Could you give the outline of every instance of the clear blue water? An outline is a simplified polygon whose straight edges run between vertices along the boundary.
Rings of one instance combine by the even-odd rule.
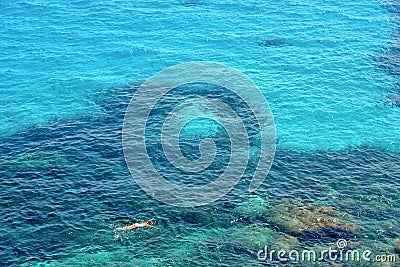
[[[393,238],[400,235],[398,193],[400,170],[400,110],[396,103],[398,97],[396,66],[397,6],[392,2],[366,0],[322,1],[223,1],[118,1],[16,1],[2,0],[0,4],[0,159],[1,166],[0,215],[0,262],[4,265],[72,266],[121,265],[126,261],[134,266],[250,266],[257,263],[253,255],[232,249],[232,244],[241,243],[228,235],[249,225],[271,223],[265,218],[237,222],[232,211],[237,205],[250,202],[251,196],[239,198],[233,193],[216,203],[202,208],[186,209],[173,208],[159,203],[146,195],[131,179],[123,158],[120,138],[123,114],[127,103],[138,85],[166,67],[189,61],[215,61],[239,69],[257,84],[266,96],[274,116],[277,129],[278,153],[270,174],[259,196],[272,206],[282,198],[300,198],[336,207],[353,215],[363,229],[359,237],[367,244],[378,243],[383,249],[393,245]],[[154,217],[162,231],[143,231],[115,235],[114,227]]]

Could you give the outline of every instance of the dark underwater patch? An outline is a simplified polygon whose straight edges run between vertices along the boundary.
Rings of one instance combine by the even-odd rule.
[[[191,7],[199,5],[199,1],[193,0],[181,0],[181,5],[182,5],[186,7]]]
[[[386,98],[383,101],[385,104],[397,107],[400,107],[400,82],[397,82],[392,90],[386,94]]]
[[[289,38],[285,37],[281,37],[277,36],[279,37],[269,37],[261,40],[257,42],[258,45],[262,47],[278,47],[287,46],[292,44],[292,42]]]
[[[319,244],[325,244],[334,243],[338,241],[340,239],[350,240],[355,238],[355,234],[350,232],[344,231],[339,229],[331,228],[325,228],[314,231],[304,231],[297,235],[298,240],[308,246],[313,246]]]
[[[379,67],[380,67],[390,74],[398,78],[400,75],[400,31],[397,25],[397,32],[393,38],[394,43],[389,45],[386,49],[386,53],[382,53],[375,57],[375,59]],[[396,107],[400,107],[400,98],[399,81],[394,86],[393,90],[385,94],[385,98],[381,102],[387,105]],[[398,1],[390,1],[389,4],[385,5],[387,9],[393,16],[397,21],[398,25],[400,24],[400,5]]]
[[[168,180],[175,183],[187,183],[188,179],[183,177],[191,176],[190,180],[197,185],[204,185],[216,179],[223,173],[229,162],[231,149],[229,135],[221,125],[215,123],[218,135],[215,137],[215,131],[207,127],[211,125],[213,120],[203,119],[203,123],[204,133],[190,135],[185,138],[184,131],[181,131],[180,147],[183,155],[189,159],[194,160],[200,158],[199,142],[205,138],[212,138],[216,145],[219,160],[212,163],[209,167],[202,171],[197,173],[187,173],[177,168],[170,163],[163,151],[161,140],[161,134],[162,126],[169,113],[179,104],[191,99],[197,99],[204,97],[211,99],[216,99],[226,104],[234,110],[242,120],[249,136],[249,142],[250,146],[256,146],[260,142],[258,134],[259,132],[259,126],[254,114],[245,102],[238,96],[228,89],[209,84],[192,84],[177,87],[171,90],[168,95],[158,102],[150,113],[146,128],[151,130],[146,131],[146,140],[147,150],[153,165]],[[254,149],[253,155],[244,176],[250,177],[255,170],[257,162],[256,158],[259,157],[260,149]]]
[[[388,72],[390,74],[395,76],[399,76],[400,74],[400,43],[396,43],[391,45],[387,48],[387,52],[379,55],[377,59],[378,63],[378,65]]]

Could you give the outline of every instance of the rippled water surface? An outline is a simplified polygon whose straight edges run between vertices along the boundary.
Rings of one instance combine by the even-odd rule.
[[[322,248],[333,244],[340,238],[348,240],[356,248],[380,253],[397,254],[395,238],[400,237],[399,187],[400,183],[400,109],[397,20],[399,8],[394,1],[250,1],[102,1],[16,1],[2,0],[0,7],[0,266],[237,266],[280,265],[277,261],[259,262],[256,252],[267,244],[286,249]],[[189,61],[209,61],[220,62],[242,71],[259,86],[270,104],[277,130],[277,154],[268,178],[256,194],[246,194],[252,167],[235,189],[217,202],[199,208],[179,208],[165,205],[148,196],[131,178],[122,153],[121,134],[124,113],[131,97],[140,84],[165,67]],[[214,165],[191,182],[201,184],[215,178],[227,163],[225,132],[207,131],[220,147]],[[198,136],[189,143],[192,130],[189,125],[183,133],[183,153],[188,157],[198,157]],[[186,183],[185,175],[168,171],[168,164],[156,145],[150,154],[171,179]],[[118,233],[115,228],[152,218],[159,229],[140,229]],[[292,266],[330,266],[328,260],[317,263],[299,263]],[[397,266],[372,263],[346,263],[346,266]],[[216,126],[204,120],[200,125],[212,131]],[[165,102],[159,109],[171,109],[171,103]],[[236,111],[246,113],[245,107],[237,106]],[[157,122],[149,133],[157,133]]]

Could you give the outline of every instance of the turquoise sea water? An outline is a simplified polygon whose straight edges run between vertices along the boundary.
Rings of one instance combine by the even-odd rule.
[[[112,1],[101,3],[75,1],[65,4],[55,1],[1,1],[2,22],[1,39],[1,101],[2,113],[0,134],[7,135],[36,124],[46,123],[87,113],[98,112],[98,106],[93,99],[98,92],[129,83],[142,81],[159,71],[174,64],[190,61],[216,61],[239,69],[249,76],[264,92],[275,116],[280,143],[285,146],[310,149],[315,148],[341,149],[350,145],[377,144],[390,149],[398,149],[399,113],[379,103],[383,96],[393,85],[395,79],[374,65],[374,56],[383,52],[392,39],[395,27],[394,19],[379,1],[346,1],[339,4],[334,1],[278,1],[266,3],[258,1],[227,2],[219,4],[208,1],[200,1],[186,5],[177,0],[163,3],[156,1]],[[283,45],[268,47],[257,44],[268,38],[283,38]]]
[[[137,1],[12,1],[0,1],[0,173],[1,177],[0,202],[0,261],[1,265],[57,266],[249,266],[261,264],[253,253],[267,242],[273,242],[281,232],[294,236],[303,247],[327,244],[340,237],[350,238],[375,251],[393,252],[393,240],[400,235],[398,193],[400,170],[400,114],[396,64],[397,32],[397,3],[383,1],[249,1]],[[277,131],[277,155],[270,174],[258,196],[230,194],[220,201],[202,208],[182,209],[164,205],[147,196],[131,179],[122,154],[121,133],[123,115],[129,100],[138,85],[166,67],[189,61],[208,61],[219,62],[240,70],[258,85],[266,97],[273,112]],[[265,214],[264,207],[275,207],[283,198],[298,199],[318,205],[329,206],[352,215],[361,229],[356,236],[343,233],[306,235],[290,232]],[[154,217],[160,230],[115,233],[113,228]],[[237,209],[244,206],[251,215]],[[244,191],[245,187],[238,186],[237,191]]]

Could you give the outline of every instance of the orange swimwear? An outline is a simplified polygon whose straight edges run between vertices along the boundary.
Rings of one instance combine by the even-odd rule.
[[[151,219],[147,221],[142,223],[134,223],[134,224],[123,227],[119,227],[115,229],[118,230],[130,230],[138,228],[147,227],[149,227],[158,229],[160,229],[152,225],[153,223],[152,221],[155,219]]]

